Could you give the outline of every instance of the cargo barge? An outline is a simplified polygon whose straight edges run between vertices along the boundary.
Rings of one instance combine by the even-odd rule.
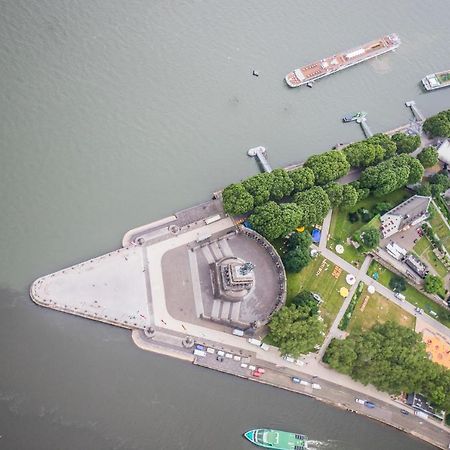
[[[285,78],[286,83],[291,87],[297,87],[306,84],[311,85],[314,81],[367,60],[383,54],[398,48],[401,42],[399,36],[394,33],[382,37],[378,39],[365,44],[361,46],[326,58],[295,70],[289,73]]]
[[[435,73],[427,75],[422,79],[422,83],[424,87],[428,91],[438,89],[445,87],[450,86],[450,70]]]

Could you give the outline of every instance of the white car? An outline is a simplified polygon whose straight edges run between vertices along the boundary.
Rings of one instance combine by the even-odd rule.
[[[284,355],[282,358],[286,361],[290,363],[295,363],[295,359],[291,356],[287,355]]]
[[[363,404],[363,406],[366,402],[366,400],[357,398],[355,398],[355,402],[360,403],[358,404]]]
[[[321,388],[320,384],[315,383],[311,383],[313,384],[311,385],[313,389],[315,389],[320,390]]]

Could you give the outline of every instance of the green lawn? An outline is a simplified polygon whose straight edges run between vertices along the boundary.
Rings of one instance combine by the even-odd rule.
[[[431,310],[437,313],[439,317],[436,319],[441,323],[450,328],[450,320],[447,315],[447,310],[427,297],[412,286],[407,283],[407,288],[403,293],[405,296],[407,301],[414,305],[424,309],[425,313]],[[389,282],[394,274],[390,271],[373,260],[368,270],[368,275],[372,276],[374,272],[378,272],[379,276],[378,281],[385,286],[389,287]]]
[[[432,218],[429,221],[430,225],[432,226],[433,232],[437,235],[448,252],[450,253],[450,231],[444,222],[441,216],[432,203],[430,206],[430,210],[432,214]]]
[[[357,266],[364,260],[364,254],[356,249],[351,244],[347,244],[347,238],[351,237],[357,230],[366,224],[360,221],[351,224],[348,218],[348,213],[357,211],[358,209],[363,208],[370,210],[378,203],[385,202],[389,202],[394,206],[400,203],[411,195],[404,189],[400,189],[380,198],[376,198],[372,196],[359,202],[353,207],[349,209],[334,209],[330,226],[330,238],[328,242],[328,247],[334,251],[337,244],[343,245],[344,249],[343,259]]]
[[[308,290],[319,294],[324,301],[321,305],[321,314],[328,331],[342,305],[343,300],[338,291],[343,286],[347,286],[345,280],[346,272],[342,271],[338,279],[334,278],[332,274],[335,265],[327,260],[319,275],[316,275],[322,264],[324,258],[320,256],[312,260],[311,263],[299,273],[295,274],[287,274],[287,304],[289,305],[296,294],[302,290]]]
[[[432,266],[439,276],[444,277],[446,276],[448,272],[442,262],[438,259],[434,253],[430,241],[424,235],[416,244],[413,249],[416,254],[427,263]]]
[[[390,321],[394,321],[399,324],[415,330],[415,317],[390,301],[378,293],[369,294],[366,287],[364,288],[354,310],[348,329],[349,332],[356,331],[365,331],[371,328],[376,324],[381,324]]]

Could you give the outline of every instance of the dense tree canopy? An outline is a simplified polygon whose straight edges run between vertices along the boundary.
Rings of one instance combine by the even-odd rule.
[[[300,233],[298,232],[294,232],[289,235],[285,242],[285,246],[287,250],[293,250],[299,246],[303,247],[307,247],[309,249],[312,243],[312,239],[310,234],[305,231]]]
[[[424,169],[418,160],[409,155],[397,155],[375,166],[369,167],[363,171],[359,180],[361,188],[369,188],[375,196],[383,196],[408,184],[418,182],[423,176]]]
[[[347,185],[343,185],[341,207],[344,208],[350,208],[354,206],[358,201],[360,199],[358,191],[351,185],[349,184],[345,184]]]
[[[315,176],[315,183],[321,185],[326,184],[339,178],[347,174],[350,170],[350,166],[343,152],[337,150],[333,150],[321,154],[312,156],[305,162],[304,167],[309,168],[312,170]]]
[[[406,282],[404,278],[400,276],[394,276],[390,279],[389,283],[389,287],[394,291],[397,292],[402,292],[406,290]]]
[[[369,228],[364,231],[361,235],[361,239],[365,248],[367,249],[371,249],[376,247],[379,245],[380,235],[379,230],[376,228]]]
[[[438,276],[436,276],[428,274],[425,278],[424,288],[426,292],[431,293],[438,293],[442,292],[443,288],[443,283],[442,279]]]
[[[289,172],[289,176],[294,184],[294,192],[298,192],[303,191],[310,188],[314,186],[315,180],[314,173],[310,168],[304,167],[305,168],[300,168],[293,170]]]
[[[279,205],[273,201],[269,201],[268,203],[255,208],[253,214],[249,217],[249,221],[252,227],[268,239],[273,240],[279,237],[287,234],[299,226],[302,221],[302,212],[298,205],[294,203],[284,203]]]
[[[294,201],[298,204],[302,212],[302,225],[306,226],[309,225],[313,225],[317,223],[321,223],[331,207],[329,199],[323,188],[317,186],[305,191],[297,193],[294,197]]]
[[[434,166],[438,161],[438,154],[437,149],[431,146],[429,146],[425,148],[416,156],[424,168],[426,168]]]
[[[342,203],[343,197],[343,185],[340,184],[335,182],[331,182],[326,185],[323,188],[327,194],[330,201],[332,207],[334,208],[338,206]]]
[[[302,290],[304,291],[299,292],[292,300],[292,304],[293,304],[298,307],[306,306],[310,308],[310,315],[313,315],[318,314],[319,310],[318,302],[317,301],[314,297],[310,291]]]
[[[302,222],[303,215],[300,207],[295,203],[281,203],[280,206],[281,222],[283,227],[281,235],[285,235],[289,233],[299,226]]]
[[[384,150],[384,159],[388,159],[395,155],[397,150],[397,147],[390,137],[381,133],[378,133],[364,141],[371,144],[377,144],[381,146]]]
[[[254,204],[253,201],[253,197],[249,194],[241,183],[232,184],[225,188],[222,194],[224,209],[227,213],[233,215],[237,215],[242,214],[248,211],[253,209]]]
[[[420,136],[416,135],[407,135],[403,133],[397,133],[392,136],[392,140],[396,145],[397,149],[397,153],[410,153],[417,149],[420,145],[421,141],[420,140]]]
[[[273,317],[269,325],[270,335],[274,343],[279,347],[280,351],[283,355],[290,355],[297,357],[310,351],[315,347],[320,340],[323,329],[323,323],[319,321],[317,315],[311,315],[310,307],[306,306],[297,307],[293,305],[282,307]]]
[[[254,202],[254,206],[261,206],[269,201],[270,194],[272,187],[273,181],[272,177],[270,173],[262,173],[251,177],[243,181],[242,183],[244,187],[253,197]]]
[[[352,167],[367,167],[376,164],[384,160],[385,151],[383,147],[379,144],[371,143],[366,140],[347,145],[343,151],[345,155],[347,160]]]
[[[431,135],[431,137],[450,137],[450,110],[446,110],[448,111],[443,111],[425,120],[423,127],[423,130],[427,133]]]
[[[268,239],[273,240],[281,236],[285,228],[281,218],[281,210],[279,205],[272,201],[270,201],[263,205],[256,207],[253,213],[249,218],[249,221],[253,229],[260,233]]]
[[[287,238],[286,243],[287,252],[282,258],[286,271],[295,273],[300,271],[303,268],[311,261],[310,250],[310,246],[312,242],[311,235],[307,232],[300,233],[294,232]]]
[[[294,184],[286,170],[282,169],[276,169],[271,172],[272,182],[271,190],[270,194],[272,199],[278,201],[291,194],[294,188]]]
[[[403,392],[419,392],[423,394],[440,408],[450,409],[450,371],[429,360],[421,335],[407,328],[391,322],[380,325],[375,325],[371,330],[364,332],[354,332],[344,340],[333,340],[327,350],[323,360],[333,368],[348,375],[354,379],[365,384],[372,384],[379,389],[394,394],[399,394]]]
[[[450,178],[444,173],[438,173],[434,175],[433,175],[430,180],[431,187],[431,191],[434,196],[437,196],[445,191],[450,188]]]

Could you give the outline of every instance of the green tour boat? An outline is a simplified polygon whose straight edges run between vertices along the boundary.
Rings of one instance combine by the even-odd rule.
[[[246,439],[258,446],[278,450],[301,450],[308,449],[308,443],[307,445],[308,438],[305,436],[300,434],[277,430],[267,429],[256,429],[247,431],[244,435]]]

